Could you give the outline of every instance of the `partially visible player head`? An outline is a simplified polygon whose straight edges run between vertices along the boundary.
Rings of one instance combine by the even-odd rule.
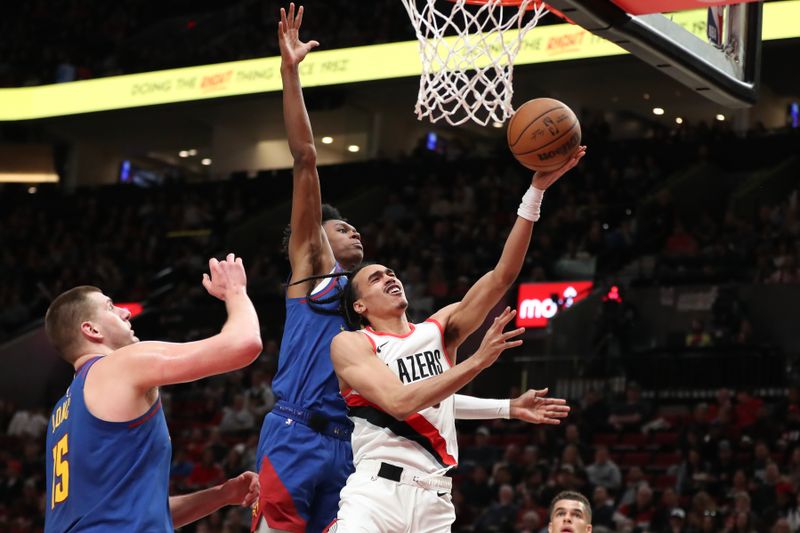
[[[548,533],[591,533],[592,529],[591,521],[592,519],[592,513],[590,504],[586,497],[579,493],[571,491],[563,491],[556,495],[551,504],[549,512],[550,520],[548,527]]]
[[[377,264],[366,264],[353,271],[344,291],[343,302],[347,317],[352,326],[369,325],[374,318],[389,318],[404,314],[408,304],[402,284],[391,269],[383,265]]]
[[[50,305],[45,316],[45,329],[47,336],[63,358],[69,363],[73,363],[80,357],[88,353],[107,353],[139,341],[129,323],[130,311],[114,305],[111,299],[98,288],[91,286],[78,286],[59,295]]]
[[[348,223],[336,208],[328,204],[322,204],[322,225],[331,246],[336,261],[345,269],[351,270],[357,267],[363,260],[363,248],[359,234],[355,227]],[[288,245],[292,227],[288,226],[284,231],[283,244],[284,252],[288,253]]]

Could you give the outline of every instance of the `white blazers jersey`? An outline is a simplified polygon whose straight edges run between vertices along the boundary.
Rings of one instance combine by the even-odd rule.
[[[354,425],[352,436],[353,457],[356,468],[363,459],[382,461],[432,474],[457,464],[458,453],[455,427],[454,398],[449,397],[437,405],[425,409],[399,421],[376,405],[363,398],[357,391],[350,389],[342,392],[348,407],[348,414]],[[403,336],[377,332],[369,327],[360,331],[371,343],[376,356],[380,358],[404,385],[426,380],[443,372],[452,367],[451,359],[445,349],[441,325],[432,318],[422,323],[410,325],[411,332]]]

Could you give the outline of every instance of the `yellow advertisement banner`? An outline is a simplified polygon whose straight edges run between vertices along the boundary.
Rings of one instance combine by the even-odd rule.
[[[0,121],[25,120],[224,97],[281,90],[278,56],[256,59],[33,87],[0,89]],[[343,84],[386,79],[417,76],[422,73],[417,42],[411,41],[314,52],[300,65],[303,84],[308,87]],[[611,56],[628,53],[617,46],[574,25],[560,24],[537,28],[528,33],[515,62],[520,65]],[[800,0],[783,1],[764,4],[763,40],[800,37],[800,28],[793,21],[800,20]],[[705,9],[674,14],[673,20],[704,39],[706,16]]]

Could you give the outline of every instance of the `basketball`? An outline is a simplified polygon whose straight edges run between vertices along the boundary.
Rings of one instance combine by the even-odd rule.
[[[581,141],[581,129],[577,117],[569,107],[560,101],[549,98],[539,98],[528,101],[518,108],[509,123],[507,130],[507,141],[512,154],[524,167],[537,171],[550,171],[558,169],[571,157],[579,146]]]

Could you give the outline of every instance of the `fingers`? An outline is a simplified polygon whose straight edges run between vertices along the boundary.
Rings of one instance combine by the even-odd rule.
[[[294,29],[295,27],[295,5],[292,1],[290,4],[288,16],[288,20],[291,25],[287,27],[290,29]]]
[[[523,344],[523,340],[514,340],[516,341],[505,342],[503,345],[502,350],[504,350],[521,346]]]
[[[319,46],[319,42],[315,40],[312,40],[307,43],[307,44],[309,47],[310,50]]]
[[[285,9],[281,7],[280,11],[281,17],[281,19],[280,23],[281,23],[284,30],[284,31],[288,31],[289,28]]]
[[[301,25],[304,11],[304,7],[300,6],[298,10],[297,16],[294,22],[294,29],[299,30]]]
[[[504,342],[512,338],[520,335],[524,333],[526,328],[522,327],[521,327],[514,330],[509,330],[511,331],[504,332],[501,338]]]

